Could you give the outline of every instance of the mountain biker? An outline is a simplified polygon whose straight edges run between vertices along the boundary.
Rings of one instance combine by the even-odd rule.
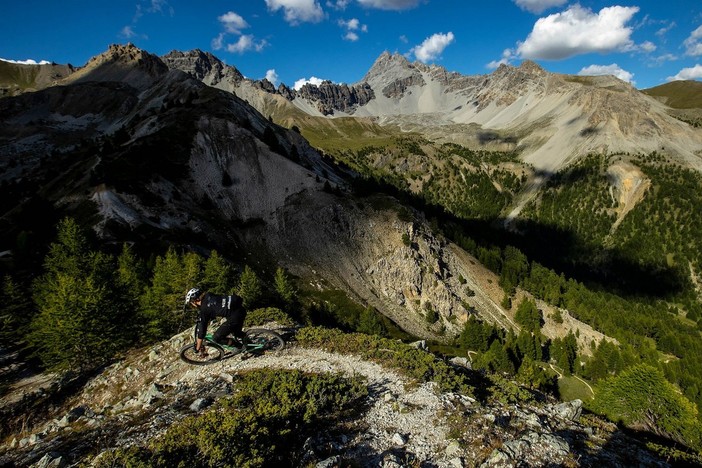
[[[218,343],[243,349],[245,342],[245,334],[242,330],[246,312],[243,306],[243,299],[236,294],[228,295],[218,295],[203,291],[196,287],[189,290],[186,296],[185,302],[198,310],[198,316],[196,328],[196,351],[206,355],[206,349],[204,341],[208,325],[215,317],[223,317],[227,320],[213,333],[213,340]],[[237,338],[239,342],[226,337],[230,334]]]

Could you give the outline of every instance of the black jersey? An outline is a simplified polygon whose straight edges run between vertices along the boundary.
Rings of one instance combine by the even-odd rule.
[[[211,321],[217,317],[224,317],[229,321],[242,322],[245,315],[245,311],[243,307],[243,301],[241,297],[237,295],[218,295],[210,293],[206,293],[203,298],[200,306],[198,309],[199,314],[198,319],[198,330],[197,337],[201,339],[205,338],[208,325]]]

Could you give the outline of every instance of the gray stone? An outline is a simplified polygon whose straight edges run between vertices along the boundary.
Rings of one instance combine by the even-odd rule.
[[[455,357],[449,360],[449,362],[456,367],[459,367],[468,369],[472,369],[472,364],[469,359],[468,359],[464,357]]]
[[[449,443],[445,450],[446,455],[449,457],[453,456],[460,452],[460,445],[457,440],[456,442],[455,440]]]
[[[564,439],[553,434],[543,434],[540,438],[540,443],[551,453],[563,456],[567,455],[570,451],[570,446]]]
[[[508,466],[512,465],[511,461],[511,457],[501,449],[495,449],[488,458],[480,467],[499,466]]]
[[[542,427],[541,422],[539,418],[536,414],[532,413],[530,413],[525,416],[524,420],[526,425],[532,428],[536,428],[539,429]]]
[[[573,421],[577,421],[582,413],[582,401],[578,399],[562,403],[557,405],[553,407],[554,414],[558,417],[564,420]]]
[[[46,454],[36,463],[30,466],[33,468],[58,468],[64,466],[63,460],[61,455],[57,453],[52,452]]]
[[[233,383],[234,378],[232,377],[234,376],[228,373],[223,373],[218,377],[222,380],[227,383]]]
[[[189,408],[192,411],[197,412],[202,410],[206,408],[212,404],[212,400],[205,398],[199,398],[195,400],[192,403]]]
[[[339,466],[339,465],[341,461],[341,457],[337,455],[332,457],[331,457],[320,462],[316,464],[316,468],[333,468]]]
[[[392,443],[397,446],[404,446],[407,442],[407,438],[399,433],[395,433],[392,438]]]
[[[142,403],[146,405],[150,405],[156,401],[164,398],[164,395],[157,384],[151,384],[148,389],[141,394],[138,399],[138,402]]]
[[[422,340],[418,341],[410,343],[410,346],[414,347],[421,350],[425,350],[425,352],[428,348],[425,340]]]

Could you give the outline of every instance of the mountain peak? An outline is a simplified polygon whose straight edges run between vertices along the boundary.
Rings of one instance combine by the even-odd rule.
[[[148,86],[168,72],[168,68],[157,56],[138,48],[132,43],[124,44],[111,44],[105,52],[91,58],[82,69],[70,76],[69,80],[73,82],[92,81],[123,81],[137,88]]]
[[[151,64],[158,62],[163,65],[158,57],[137,47],[131,43],[124,44],[111,44],[105,52],[93,57],[87,62],[86,67],[97,66],[107,63],[118,63],[124,65],[143,65],[147,62]]]
[[[539,65],[535,62],[530,60],[526,60],[522,62],[518,68],[526,72],[532,73],[536,73],[540,74],[545,72],[545,70]]]
[[[364,77],[361,81],[370,83],[382,77],[392,76],[393,78],[404,77],[410,75],[414,72],[413,65],[409,62],[405,56],[397,53],[393,54],[385,50],[376,60]]]

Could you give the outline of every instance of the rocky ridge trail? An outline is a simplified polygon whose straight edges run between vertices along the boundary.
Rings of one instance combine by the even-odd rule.
[[[589,417],[581,419],[581,401],[561,403],[550,401],[535,404],[507,404],[478,402],[473,396],[439,392],[434,383],[415,384],[396,372],[356,356],[338,354],[289,344],[286,350],[245,359],[235,356],[208,366],[191,366],[179,360],[178,351],[190,338],[190,329],[150,348],[136,352],[105,369],[44,421],[35,423],[31,431],[7,437],[0,449],[0,466],[72,466],[77,463],[92,465],[108,450],[146,444],[185,417],[204,412],[218,399],[231,394],[236,384],[236,374],[262,368],[363,376],[370,392],[364,413],[343,425],[349,430],[342,434],[320,432],[306,440],[304,457],[310,466],[333,467],[351,459],[360,466],[400,467],[407,466],[460,467],[465,466],[585,466],[600,462],[613,466],[628,466],[632,457],[648,466],[668,466],[663,462],[655,459],[636,442],[618,433],[615,426]]]

